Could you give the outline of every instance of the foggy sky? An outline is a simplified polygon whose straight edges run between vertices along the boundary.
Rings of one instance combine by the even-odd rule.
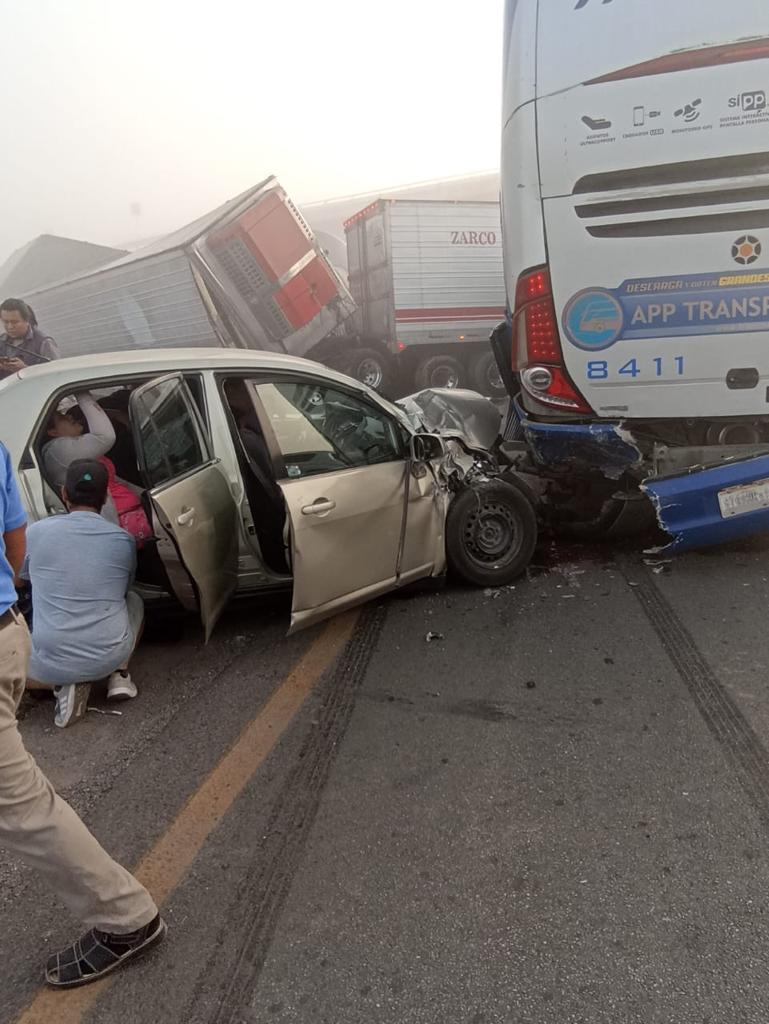
[[[299,202],[494,167],[498,166],[502,0],[386,0],[129,0],[0,0],[2,145],[0,168],[0,263],[13,250],[44,231],[111,245],[172,230],[272,173]]]

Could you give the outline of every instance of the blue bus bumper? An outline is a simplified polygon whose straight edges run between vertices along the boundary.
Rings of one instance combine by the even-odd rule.
[[[769,494],[769,454],[761,454],[704,467],[699,465],[685,472],[663,477],[648,477],[639,485],[655,506],[659,526],[673,538],[664,550],[669,553],[724,543],[755,534],[769,531],[769,505],[749,511],[740,510],[748,496],[738,495],[742,500],[734,504],[728,496],[723,500],[737,510],[732,514],[722,510],[719,494],[730,489],[765,483]],[[551,470],[597,471],[610,480],[617,479],[628,470],[642,468],[643,457],[630,432],[617,423],[565,424],[542,423],[529,420],[521,407],[516,405],[515,412],[525,439],[537,464]]]
[[[629,432],[616,423],[566,424],[542,423],[528,419],[523,409],[516,404],[515,410],[525,439],[536,463],[550,469],[570,468],[577,470],[597,470],[610,479],[617,479],[631,467],[640,465],[642,457]]]

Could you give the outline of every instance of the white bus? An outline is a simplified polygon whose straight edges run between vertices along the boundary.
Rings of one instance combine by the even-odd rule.
[[[496,336],[497,359],[516,400],[521,428],[540,470],[552,478],[571,514],[594,526],[607,527],[644,489],[677,548],[710,543],[769,527],[769,7],[765,0],[744,0],[731,4],[703,0],[508,0],[505,25],[502,155],[502,198],[505,272],[511,329]]]

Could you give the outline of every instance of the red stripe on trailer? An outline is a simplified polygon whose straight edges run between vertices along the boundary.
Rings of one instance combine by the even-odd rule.
[[[403,309],[396,310],[395,315],[396,322],[460,321],[477,320],[502,319],[506,313],[503,306],[495,307],[454,307]]]

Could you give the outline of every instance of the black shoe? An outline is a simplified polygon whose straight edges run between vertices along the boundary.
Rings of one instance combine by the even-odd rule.
[[[161,942],[166,935],[166,926],[159,914],[145,926],[131,933],[118,935],[92,929],[71,946],[60,952],[49,957],[46,968],[45,977],[48,984],[55,987],[73,987],[91,983],[111,972],[129,960],[148,951],[151,947]]]

